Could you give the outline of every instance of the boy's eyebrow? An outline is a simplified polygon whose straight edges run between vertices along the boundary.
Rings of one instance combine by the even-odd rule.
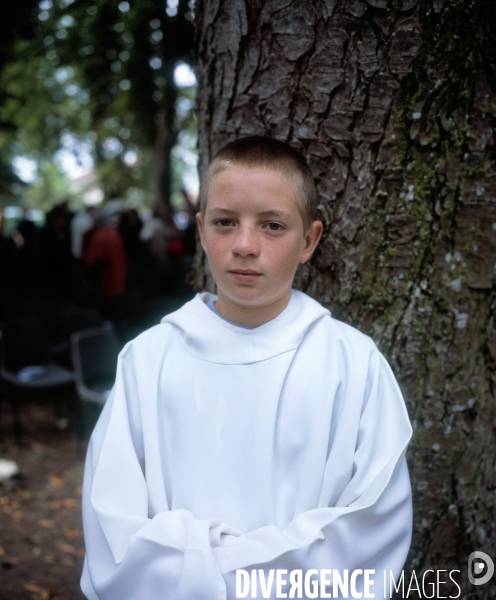
[[[216,207],[218,208],[211,208],[209,212],[217,214],[233,215],[237,214],[235,213],[237,212],[231,209],[220,207]]]
[[[272,209],[270,210],[263,211],[257,214],[264,217],[280,217],[284,218],[291,219],[291,215],[279,209]]]
[[[269,209],[271,210],[262,211],[257,213],[257,216],[268,218],[272,217],[276,217],[290,219],[292,218],[291,215],[279,209]],[[228,208],[220,207],[215,207],[217,208],[212,208],[210,212],[216,215],[236,215],[237,211]]]

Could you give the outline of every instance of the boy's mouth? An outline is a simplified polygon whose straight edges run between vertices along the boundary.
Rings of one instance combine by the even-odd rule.
[[[229,271],[229,272],[237,281],[247,283],[253,282],[262,276],[262,274],[258,272],[251,270],[238,269],[234,269]]]

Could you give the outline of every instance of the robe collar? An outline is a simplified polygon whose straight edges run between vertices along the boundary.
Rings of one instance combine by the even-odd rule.
[[[160,322],[172,324],[176,329],[188,351],[196,357],[209,362],[225,364],[247,364],[262,361],[297,348],[308,330],[315,322],[330,315],[329,311],[305,294],[292,289],[289,304],[278,316],[261,326],[250,329],[241,328],[225,320],[211,310],[207,305],[210,300],[217,300],[216,296],[207,292],[200,293],[178,310],[164,317]]]

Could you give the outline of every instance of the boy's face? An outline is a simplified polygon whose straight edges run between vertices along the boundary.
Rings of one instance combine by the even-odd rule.
[[[204,218],[199,212],[197,217],[202,245],[207,255],[211,272],[217,284],[220,306],[227,302],[233,308],[262,308],[288,301],[297,264],[308,261],[319,240],[323,228],[319,220],[312,223],[308,231],[304,231],[302,218],[295,201],[293,189],[278,172],[249,170],[237,168],[223,171],[214,176],[210,184]]]

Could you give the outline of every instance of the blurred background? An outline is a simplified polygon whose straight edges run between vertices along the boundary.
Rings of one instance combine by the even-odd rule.
[[[82,598],[78,583],[84,554],[80,518],[82,467],[87,440],[112,383],[117,351],[130,339],[193,296],[187,280],[196,246],[195,216],[198,193],[197,156],[197,130],[194,112],[196,85],[193,60],[194,0],[18,0],[3,5],[0,27],[0,599]]]

